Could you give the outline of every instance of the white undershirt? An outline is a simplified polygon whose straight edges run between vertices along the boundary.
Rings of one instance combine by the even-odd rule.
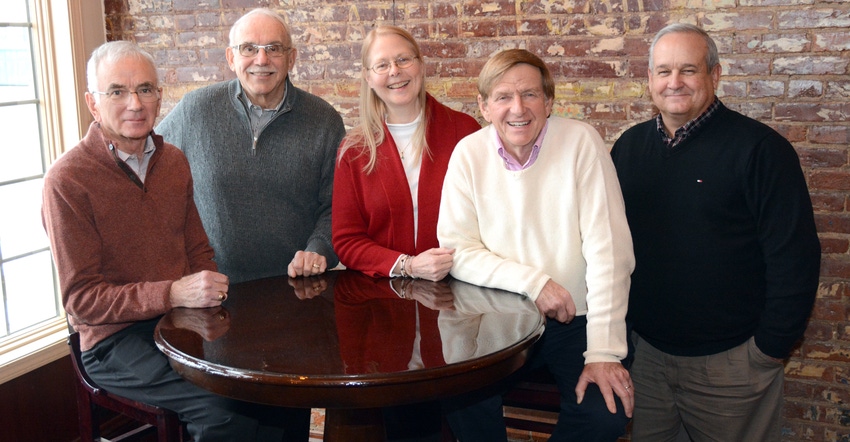
[[[419,176],[421,165],[421,155],[413,155],[412,137],[419,123],[421,118],[417,117],[413,122],[401,124],[387,124],[388,129],[398,149],[400,157],[402,157],[402,163],[409,186],[412,200],[414,224],[414,240],[416,240],[418,233],[418,194]]]

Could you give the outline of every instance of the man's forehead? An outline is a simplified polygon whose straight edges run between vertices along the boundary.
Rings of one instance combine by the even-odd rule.
[[[670,69],[697,68],[701,68],[705,67],[705,63],[704,58],[699,60],[678,60],[666,62],[659,63],[655,63],[654,69]]]
[[[494,94],[501,93],[507,93],[537,91],[542,91],[543,88],[541,83],[529,78],[520,78],[506,79],[502,76],[494,85],[492,93]]]
[[[128,56],[112,60],[102,60],[97,72],[98,82],[102,84],[107,83],[110,88],[119,87],[154,86],[158,84],[155,67],[147,60],[142,58]]]
[[[291,45],[291,41],[284,27],[277,21],[273,18],[258,14],[258,15],[250,17],[247,21],[238,26],[235,33],[236,40],[236,44],[246,43],[261,44],[272,44],[279,43],[287,46]],[[261,21],[265,21],[265,23],[258,23]]]

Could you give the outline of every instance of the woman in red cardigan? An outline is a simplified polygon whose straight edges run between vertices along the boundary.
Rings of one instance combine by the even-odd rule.
[[[437,281],[443,279],[451,269],[453,249],[439,248],[436,230],[443,180],[452,151],[460,139],[480,129],[480,125],[471,117],[443,106],[425,91],[425,69],[420,48],[411,35],[403,29],[392,26],[380,26],[370,32],[362,43],[362,73],[360,107],[360,124],[351,131],[341,144],[335,173],[332,214],[333,245],[343,265],[372,277],[413,277]],[[439,403],[427,403],[384,409],[388,440],[438,441],[440,434]],[[412,317],[406,322],[419,325],[413,332],[420,337],[409,342],[414,355],[426,353],[422,344],[427,321],[425,317]],[[411,309],[407,313],[398,311],[376,321],[399,321],[397,315],[414,314],[421,309]],[[397,293],[404,297],[406,282],[396,279]],[[409,364],[420,359],[408,356]]]
[[[481,128],[474,118],[443,106],[425,91],[425,67],[419,46],[406,30],[393,26],[380,26],[370,32],[363,41],[362,50],[363,75],[361,83],[360,124],[350,131],[340,147],[334,182],[332,226],[333,245],[343,265],[374,277],[415,277],[436,281],[445,277],[451,268],[453,250],[439,247],[436,230],[442,185],[448,162],[456,142]]]

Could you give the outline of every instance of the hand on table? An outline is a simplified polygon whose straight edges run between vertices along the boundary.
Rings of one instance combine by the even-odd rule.
[[[615,394],[621,399],[626,416],[631,418],[634,410],[634,388],[628,371],[620,362],[599,362],[586,364],[575,389],[578,404],[582,402],[588,384],[593,383],[597,384],[605,400],[608,409],[612,414],[616,412]]]
[[[438,281],[444,278],[448,274],[452,267],[454,249],[444,248],[433,248],[420,253],[419,255],[408,257],[405,263],[406,271],[407,275],[416,278],[426,279],[432,281]]]
[[[540,312],[547,317],[555,319],[560,322],[565,323],[569,323],[575,318],[576,312],[576,307],[573,299],[570,293],[562,286],[550,279],[545,285],[543,289],[534,302]]]
[[[227,298],[227,293],[229,280],[227,276],[217,272],[205,270],[194,274],[188,275],[172,283],[170,293],[171,305],[175,307],[204,308],[218,306]]]
[[[324,273],[327,269],[327,262],[326,257],[315,252],[297,251],[288,266],[287,272],[290,278],[294,278],[301,276],[310,276]]]

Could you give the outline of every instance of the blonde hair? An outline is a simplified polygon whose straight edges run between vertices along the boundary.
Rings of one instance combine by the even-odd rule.
[[[362,69],[360,101],[360,123],[350,131],[344,140],[339,153],[340,160],[348,149],[361,147],[358,155],[368,155],[369,159],[363,170],[367,175],[375,170],[377,163],[377,147],[385,141],[384,122],[387,111],[386,105],[370,87],[366,79],[371,61],[369,59],[370,51],[373,44],[378,37],[390,35],[398,35],[409,43],[415,57],[421,62],[423,61],[421,50],[418,44],[409,32],[397,26],[382,25],[370,31],[364,39],[362,44],[361,55]],[[428,122],[428,116],[426,106],[426,92],[424,84],[425,69],[420,69],[423,80],[418,99],[420,107],[419,123],[412,137],[412,149],[413,155],[426,154],[430,155],[425,135]]]

